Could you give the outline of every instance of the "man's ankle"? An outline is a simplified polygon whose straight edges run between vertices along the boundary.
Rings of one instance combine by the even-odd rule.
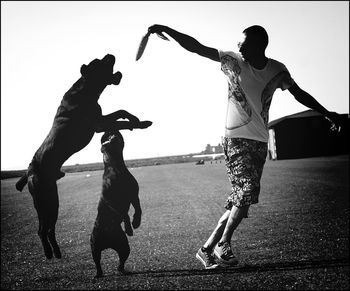
[[[211,253],[212,252],[212,248],[207,247],[203,246],[201,248],[202,252],[207,252]]]
[[[224,241],[219,241],[218,244],[219,247],[223,245],[223,244],[227,242],[228,243],[230,242]]]

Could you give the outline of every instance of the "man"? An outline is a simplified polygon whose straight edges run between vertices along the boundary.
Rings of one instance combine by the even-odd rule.
[[[286,67],[281,63],[265,56],[265,50],[268,44],[268,34],[263,27],[256,25],[247,28],[243,31],[242,39],[238,44],[239,53],[218,50],[201,44],[194,38],[163,25],[154,25],[148,28],[150,33],[166,33],[179,43],[183,48],[199,55],[221,63],[221,69],[227,77],[229,85],[225,132],[223,139],[223,145],[227,170],[232,186],[232,190],[225,204],[226,211],[219,220],[216,227],[208,239],[198,251],[195,257],[202,262],[206,269],[211,269],[223,266],[235,266],[238,262],[232,251],[230,243],[234,231],[243,219],[247,217],[250,205],[258,203],[260,188],[260,181],[267,153],[268,131],[268,113],[274,91],[278,88],[283,90],[288,89],[298,102],[321,113],[332,122],[332,128],[336,130],[336,125],[340,125],[340,117],[337,113],[328,111],[310,95],[299,87],[291,77]]]

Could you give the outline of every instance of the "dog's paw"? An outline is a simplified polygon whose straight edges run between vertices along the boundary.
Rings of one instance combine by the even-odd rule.
[[[127,271],[123,268],[125,267],[120,267],[119,265],[118,269],[118,273],[121,275],[128,275],[132,273],[129,271]]]
[[[61,259],[62,257],[61,251],[60,250],[58,246],[53,248],[54,254],[57,259]]]
[[[104,276],[103,273],[98,273],[94,276],[94,280],[97,279],[102,278]]]
[[[148,128],[148,127],[152,125],[152,122],[150,121],[140,121],[139,124],[139,128],[142,129]]]
[[[53,257],[53,252],[51,246],[47,243],[43,243],[44,251],[44,253],[47,259],[51,260]]]
[[[136,229],[140,226],[141,222],[141,215],[134,215],[133,218],[132,225],[134,229]]]
[[[130,226],[130,228],[126,228],[125,231],[125,233],[129,236],[133,236],[133,230]]]

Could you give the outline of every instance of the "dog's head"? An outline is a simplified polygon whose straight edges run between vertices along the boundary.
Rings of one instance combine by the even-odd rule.
[[[87,65],[82,65],[80,71],[83,77],[88,81],[101,84],[105,84],[109,85],[112,84],[117,85],[120,83],[122,76],[121,72],[117,71],[117,72],[113,74],[113,67],[115,63],[115,58],[112,54],[108,54],[101,60],[96,58]]]
[[[116,152],[120,153],[124,146],[124,141],[122,136],[120,132],[119,131],[116,131],[112,132],[105,132],[102,137],[101,140],[101,152],[108,154],[112,154]]]

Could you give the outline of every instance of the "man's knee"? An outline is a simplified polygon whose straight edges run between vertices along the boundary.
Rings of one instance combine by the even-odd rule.
[[[230,215],[230,212],[232,211],[228,210],[220,217],[220,218],[218,222],[218,226],[226,225],[228,219]]]
[[[239,207],[238,210],[238,217],[243,219],[244,218],[248,218],[248,213],[250,205],[244,205],[246,206]]]
[[[246,218],[248,217],[248,213],[250,205],[246,205],[238,207],[233,205],[231,209],[231,217],[239,219]]]

